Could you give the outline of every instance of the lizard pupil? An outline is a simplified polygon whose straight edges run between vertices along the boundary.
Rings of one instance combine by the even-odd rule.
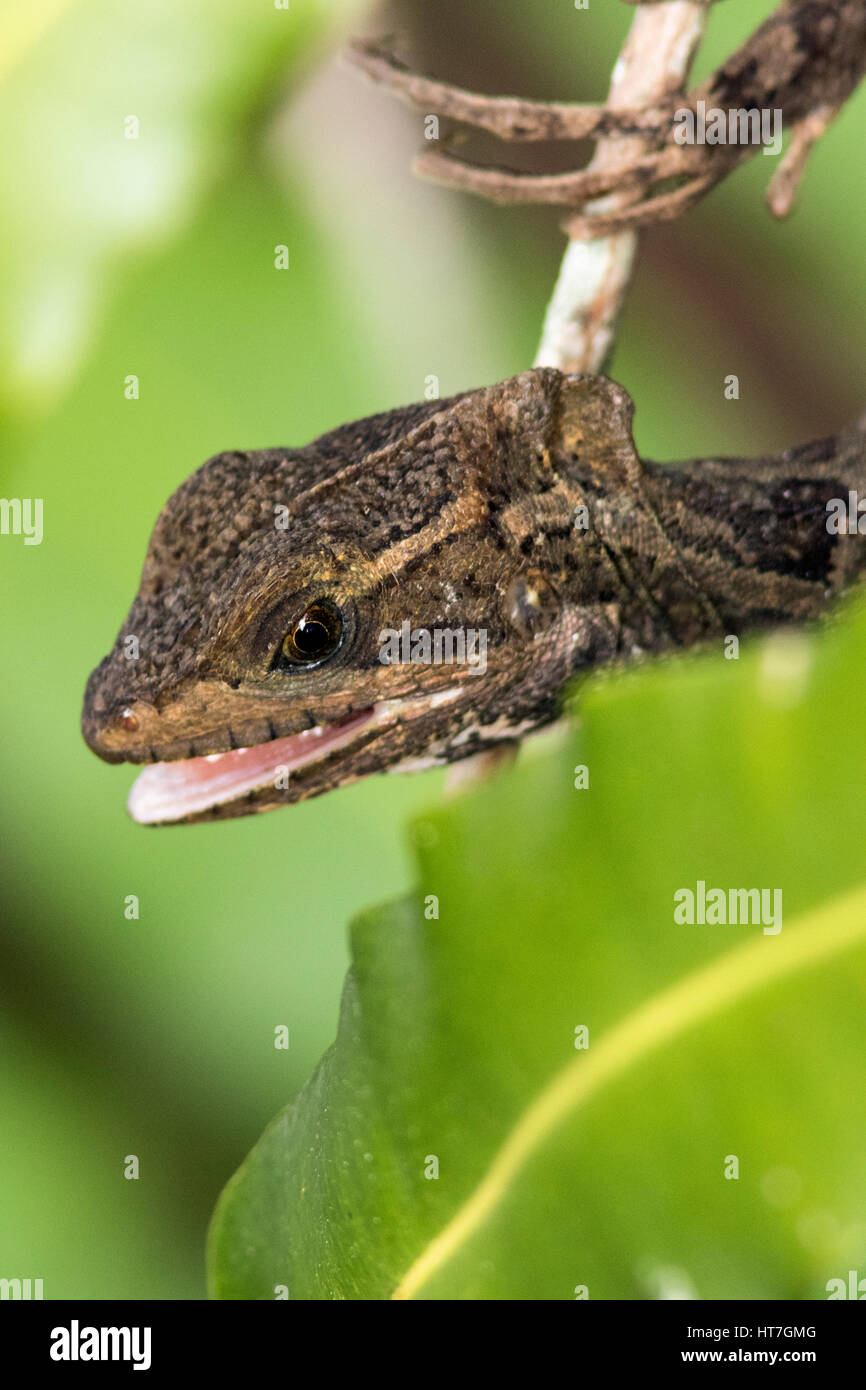
[[[342,618],[338,610],[330,604],[313,604],[294,625],[283,640],[280,652],[284,661],[293,665],[318,663],[334,653],[340,645],[343,628]]]
[[[293,635],[294,644],[299,651],[308,655],[317,656],[327,648],[330,639],[327,626],[318,620],[304,618],[298,624]]]

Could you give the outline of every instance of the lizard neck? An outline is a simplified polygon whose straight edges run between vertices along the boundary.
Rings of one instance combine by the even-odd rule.
[[[662,465],[635,459],[636,469],[614,490],[597,484],[588,470],[571,497],[577,509],[584,505],[587,525],[572,532],[567,597],[581,604],[593,593],[615,628],[607,640],[611,659],[640,651],[659,652],[730,634],[816,618],[831,597],[849,585],[866,566],[866,434],[855,429],[834,438],[817,441],[774,456],[754,459],[717,458]],[[863,499],[862,532],[858,529],[857,505]]]

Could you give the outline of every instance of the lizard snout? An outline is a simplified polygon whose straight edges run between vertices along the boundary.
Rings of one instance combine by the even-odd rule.
[[[87,745],[98,756],[109,763],[154,761],[154,757],[148,737],[156,712],[153,706],[142,700],[132,700],[121,703],[107,701],[100,680],[103,663],[90,677],[86,690],[81,722],[82,734]]]

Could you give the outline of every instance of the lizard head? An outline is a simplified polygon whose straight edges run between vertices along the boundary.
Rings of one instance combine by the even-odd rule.
[[[495,387],[374,416],[333,431],[303,449],[224,453],[209,460],[169,499],[152,533],[137,596],[111,652],[90,675],[81,723],[87,744],[107,762],[148,763],[133,786],[128,809],[138,822],[161,823],[228,818],[295,802],[378,771],[448,762],[517,736],[554,717],[566,677],[598,643],[599,627],[588,610],[564,601],[576,496],[558,466],[562,449],[575,443],[573,391],[601,378],[565,378],[552,369],[538,369]]]

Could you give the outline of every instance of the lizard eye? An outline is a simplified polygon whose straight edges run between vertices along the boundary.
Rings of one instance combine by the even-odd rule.
[[[327,600],[320,600],[310,605],[285,635],[278,651],[277,666],[311,666],[322,662],[335,653],[341,644],[343,633],[343,619],[339,609]]]

